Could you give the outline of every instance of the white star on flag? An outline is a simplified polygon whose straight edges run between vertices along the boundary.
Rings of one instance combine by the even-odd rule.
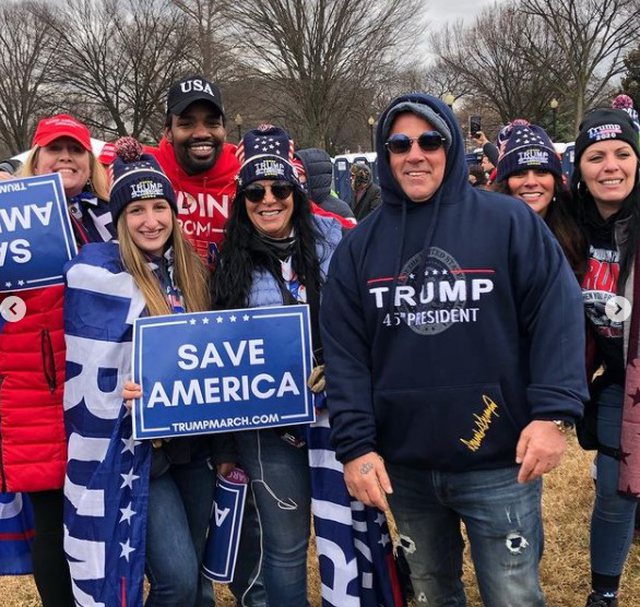
[[[133,472],[133,468],[126,474],[120,474],[120,475],[123,479],[123,483],[120,488],[122,489],[123,488],[127,486],[131,489],[133,489],[132,485],[133,481],[139,479],[139,475],[134,475]]]
[[[119,543],[121,547],[121,551],[120,558],[124,557],[129,563],[129,554],[135,551],[135,548],[130,547],[130,541],[128,538],[127,541],[123,543],[119,541]]]
[[[387,545],[390,541],[389,535],[385,534],[381,534],[381,538],[378,543],[382,545],[383,547]]]
[[[125,453],[126,451],[130,451],[133,455],[134,453],[134,447],[139,445],[141,441],[135,441],[133,437],[132,435],[131,437],[127,438],[123,438],[120,440],[124,443],[124,447],[121,451],[121,453]]]
[[[122,515],[119,522],[121,523],[126,521],[127,523],[131,524],[131,517],[137,513],[131,508],[132,502],[130,501],[128,505],[124,508],[119,508]]]
[[[5,286],[9,288],[10,286],[11,288],[12,284],[11,282],[7,282],[6,281]]]
[[[25,282],[23,280],[19,280],[18,283],[19,286],[24,286]]]

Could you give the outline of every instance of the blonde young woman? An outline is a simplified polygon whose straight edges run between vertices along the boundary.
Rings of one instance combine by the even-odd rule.
[[[63,321],[63,286],[56,286],[0,295],[0,302],[6,297],[17,294],[26,304],[26,316],[18,322],[4,324],[0,331],[0,475],[3,491],[28,493],[34,512],[36,535],[32,546],[33,570],[37,588],[44,607],[71,607],[73,603],[69,572],[63,549],[63,484],[66,462],[66,438],[63,417],[63,387],[65,379]],[[36,129],[31,150],[18,176],[22,177],[58,173],[61,177],[77,245],[112,240],[114,233],[108,202],[107,175],[92,152],[90,133],[85,125],[69,115],[61,114],[41,120]]]
[[[68,344],[68,363],[81,364],[86,341],[76,338],[94,331],[97,353],[105,344],[130,341],[133,317],[209,310],[208,276],[205,267],[183,237],[177,219],[177,208],[173,188],[153,157],[147,155],[137,156],[138,150],[130,140],[118,146],[127,161],[119,157],[113,165],[114,180],[111,192],[111,209],[117,228],[118,242],[86,247],[66,271],[69,286],[64,318]],[[190,437],[154,442],[150,469],[137,483],[148,483],[149,494],[146,521],[146,572],[151,587],[146,603],[147,607],[170,606],[194,607],[206,604],[199,572],[214,491],[214,473],[209,465],[211,440],[207,437]],[[104,354],[108,366],[118,369],[118,377],[101,403],[102,417],[110,419],[111,423],[93,423],[91,416],[74,413],[95,389],[90,383],[69,389],[69,398],[65,397],[69,434],[78,437],[94,437],[97,431],[109,439],[122,409],[122,387],[131,367],[130,348],[119,356]],[[110,284],[121,295],[129,293],[131,303],[122,316],[115,312],[104,320],[104,329],[83,326],[78,314],[82,308],[82,295],[90,294],[95,306],[102,306],[101,299],[110,297]],[[92,469],[77,462],[92,448],[91,441],[70,441],[67,482],[70,490],[78,486],[90,487],[100,473],[98,452]],[[83,517],[72,503],[65,513],[72,544],[75,531],[74,523]],[[114,598],[109,594],[92,597],[108,605]],[[106,532],[102,540],[106,543],[118,541]]]

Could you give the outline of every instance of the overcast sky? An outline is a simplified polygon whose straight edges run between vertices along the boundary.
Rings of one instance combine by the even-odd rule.
[[[469,21],[478,14],[483,8],[488,7],[496,3],[496,0],[428,0],[425,3],[427,10],[427,21],[431,23],[431,29],[448,21],[453,21],[459,19],[463,19]],[[499,2],[504,0],[497,0]]]

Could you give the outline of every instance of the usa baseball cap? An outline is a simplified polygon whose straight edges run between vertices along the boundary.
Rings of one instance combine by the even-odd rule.
[[[197,101],[205,101],[214,105],[224,119],[224,110],[221,93],[218,87],[213,83],[199,76],[189,76],[173,84],[169,90],[167,98],[167,113],[177,115],[181,114],[188,106]]]

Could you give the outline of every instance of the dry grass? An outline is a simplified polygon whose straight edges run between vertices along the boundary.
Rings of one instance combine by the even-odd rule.
[[[549,607],[583,607],[589,588],[589,556],[588,541],[589,521],[593,495],[593,485],[590,472],[593,453],[584,453],[573,439],[562,467],[546,477],[544,495],[545,534],[546,539],[545,554],[542,565],[542,580]],[[36,596],[34,584],[30,576],[0,578],[0,606],[5,607],[38,607],[40,603]],[[634,544],[622,581],[621,607],[632,607],[638,604],[640,593],[640,544]],[[310,598],[312,607],[320,607],[318,574],[314,562],[314,551],[310,553]],[[476,588],[471,565],[465,567],[465,581],[468,590],[469,607],[482,607]],[[217,589],[217,607],[234,607],[232,598],[223,587]]]

